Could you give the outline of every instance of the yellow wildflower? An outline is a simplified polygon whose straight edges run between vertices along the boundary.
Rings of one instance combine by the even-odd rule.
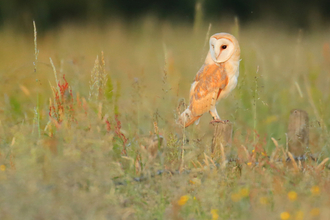
[[[178,205],[183,206],[185,203],[186,205],[187,200],[188,202],[189,197],[186,195],[182,196],[181,196],[178,202]]]
[[[198,186],[201,185],[201,180],[198,178],[192,178],[194,179],[189,180],[190,184]]]
[[[218,211],[217,209],[212,209],[211,212],[212,216],[212,220],[217,220],[219,218]]]
[[[311,189],[311,193],[315,196],[320,194],[320,188],[317,186],[313,186]]]
[[[235,202],[239,202],[241,199],[241,195],[238,193],[233,193],[231,196],[232,201]]]
[[[295,201],[297,198],[297,193],[295,191],[291,191],[288,193],[288,197],[291,201]]]
[[[283,212],[280,214],[280,218],[283,220],[286,220],[290,218],[290,214],[287,212]]]
[[[6,166],[5,165],[1,165],[0,168],[1,171],[5,171],[6,170]]]
[[[240,195],[241,197],[245,197],[249,196],[249,189],[248,188],[244,188],[240,190]]]
[[[319,216],[320,212],[319,208],[313,208],[310,212],[311,215],[315,217],[318,216]]]
[[[252,162],[248,162],[247,165],[250,166],[252,165]]]

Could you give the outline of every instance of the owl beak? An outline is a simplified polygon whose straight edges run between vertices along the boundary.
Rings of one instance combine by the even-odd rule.
[[[212,50],[210,51],[212,60],[217,63],[217,60],[214,50]]]

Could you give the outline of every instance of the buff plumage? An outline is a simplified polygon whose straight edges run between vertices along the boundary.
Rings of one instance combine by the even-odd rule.
[[[233,35],[226,33],[217,33],[210,37],[209,44],[210,48],[204,63],[199,71],[198,71],[194,81],[191,86],[189,98],[189,105],[185,111],[180,115],[177,122],[183,127],[187,127],[199,119],[204,113],[209,112],[213,118],[214,121],[219,122],[221,121],[215,106],[217,102],[223,98],[227,97],[230,92],[236,87],[239,73],[240,49],[238,42]]]

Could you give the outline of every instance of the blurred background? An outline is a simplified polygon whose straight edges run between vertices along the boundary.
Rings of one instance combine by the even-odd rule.
[[[180,213],[179,219],[329,219],[330,188],[329,171],[321,172],[322,165],[307,165],[303,173],[290,172],[288,167],[280,164],[268,165],[268,157],[286,160],[288,121],[292,109],[301,109],[309,113],[309,148],[305,151],[319,157],[319,162],[330,156],[330,0],[282,0],[273,1],[251,0],[157,0],[0,0],[0,215],[0,219],[169,219],[166,213]],[[208,38],[216,32],[229,32],[239,40],[241,51],[240,74],[236,89],[216,106],[220,116],[233,122],[232,148],[226,146],[225,152],[242,158],[243,163],[233,163],[226,169],[213,169],[208,161],[214,128],[209,123],[212,117],[207,113],[202,116],[199,124],[183,129],[176,124],[176,120],[189,100],[189,90],[197,71],[201,68],[209,49]],[[188,175],[165,175],[138,183],[131,182],[132,176],[149,175],[158,170],[166,169],[175,171],[180,167],[199,171]],[[212,159],[215,163],[226,164],[219,150]],[[179,198],[190,198],[185,206],[175,208]],[[115,186],[117,179],[128,184]],[[154,144],[160,135],[164,141]],[[34,32],[33,19],[36,25]]]
[[[23,119],[32,121],[35,114],[34,109],[38,102],[42,107],[41,124],[48,124],[49,98],[52,93],[48,82],[55,84],[51,57],[60,79],[64,74],[72,87],[73,93],[85,97],[89,96],[88,87],[96,58],[103,50],[107,75],[112,78],[115,89],[108,85],[108,91],[117,91],[118,95],[115,111],[111,107],[109,112],[119,112],[126,118],[123,124],[133,122],[138,132],[146,133],[153,129],[154,115],[161,115],[160,125],[175,127],[176,110],[179,100],[187,98],[191,81],[202,64],[208,51],[207,42],[209,35],[218,32],[226,32],[231,33],[238,38],[242,50],[239,83],[231,98],[223,101],[219,110],[225,117],[238,123],[237,127],[245,132],[246,128],[257,130],[264,134],[275,136],[284,140],[290,109],[301,108],[311,113],[311,120],[318,121],[325,117],[325,124],[330,124],[330,119],[321,114],[328,111],[330,100],[327,89],[330,84],[329,71],[329,41],[330,1],[320,0],[311,1],[303,0],[278,1],[244,0],[221,1],[213,0],[161,0],[157,1],[109,0],[2,0],[0,6],[0,76],[5,95],[3,113],[0,108],[0,117],[7,121],[10,117],[15,122]],[[36,23],[38,39],[34,41],[32,20]],[[131,105],[140,105],[137,109],[141,115],[131,110]],[[210,128],[206,119],[200,126]]]
[[[92,21],[103,22],[120,17],[125,19],[129,22],[147,14],[151,14],[160,19],[165,19],[178,20],[188,22],[193,22],[195,16],[203,16],[203,20],[216,20],[236,16],[240,19],[241,24],[262,20],[276,21],[278,25],[293,26],[301,28],[309,28],[316,24],[320,25],[325,24],[329,21],[330,15],[330,1],[324,0],[317,0],[313,1],[303,0],[278,0],[274,1],[252,0],[235,0],[229,1],[207,0],[141,0],[139,1],[131,0],[33,0],[6,0],[0,1],[0,25],[13,25],[20,29],[30,29],[32,20],[36,21],[40,30],[51,28],[61,23],[70,21],[81,22],[88,22]],[[199,11],[199,15],[195,13]]]

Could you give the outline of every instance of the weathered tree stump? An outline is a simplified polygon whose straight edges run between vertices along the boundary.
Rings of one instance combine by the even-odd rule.
[[[290,114],[288,128],[288,151],[292,153],[296,158],[304,155],[307,149],[308,149],[309,141],[309,120],[308,113],[302,110],[298,109],[293,109]]]
[[[214,126],[214,132],[212,141],[211,152],[214,153],[215,151],[219,152],[223,151],[221,149],[221,143],[227,155],[231,146],[232,140],[233,127],[233,123],[229,122],[225,122],[227,123],[215,123]]]

